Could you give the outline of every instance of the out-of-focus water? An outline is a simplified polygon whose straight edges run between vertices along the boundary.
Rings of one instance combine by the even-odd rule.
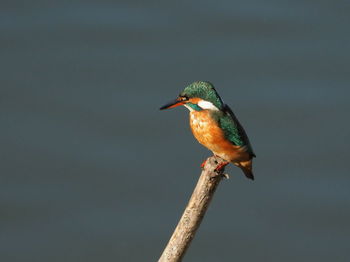
[[[211,153],[195,142],[188,125],[188,114],[185,108],[159,112],[158,107],[174,98],[184,86],[196,80],[211,80],[225,101],[234,109],[246,129],[258,157],[254,161],[256,181],[248,181],[236,167],[227,168],[231,178],[221,184],[197,235],[183,261],[349,261],[350,222],[350,178],[347,164],[349,160],[350,34],[350,6],[348,1],[193,1],[189,2],[133,1],[3,1],[0,10],[0,119],[1,123],[0,208],[0,261],[156,261],[165,245],[191,193],[200,172],[199,165]]]

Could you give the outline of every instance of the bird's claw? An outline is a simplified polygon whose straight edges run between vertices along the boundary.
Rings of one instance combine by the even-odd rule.
[[[215,169],[214,171],[217,172],[222,172],[225,167],[225,166],[229,164],[229,162],[225,162],[227,161],[223,162],[222,162],[219,164],[218,165]]]
[[[230,176],[227,174],[223,174],[223,176],[222,174],[223,178],[228,179],[230,179]]]

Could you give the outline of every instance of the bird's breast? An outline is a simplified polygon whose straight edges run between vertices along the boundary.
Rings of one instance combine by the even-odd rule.
[[[192,111],[190,114],[190,126],[193,134],[198,141],[200,143],[217,155],[228,161],[237,161],[245,158],[245,152],[243,152],[239,146],[234,145],[227,139],[226,139],[223,131],[220,127],[217,120],[212,117],[209,110],[203,110],[199,111]]]

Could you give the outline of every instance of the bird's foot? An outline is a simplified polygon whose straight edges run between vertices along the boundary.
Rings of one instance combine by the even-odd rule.
[[[230,179],[230,176],[227,174],[223,174],[223,178],[228,179]]]
[[[204,170],[205,163],[206,165],[207,160],[204,160],[201,164],[200,166],[202,170],[203,168]]]
[[[229,164],[230,163],[226,161],[224,162],[219,163],[217,167],[216,167],[214,171],[217,172],[222,172],[225,167],[225,166]]]

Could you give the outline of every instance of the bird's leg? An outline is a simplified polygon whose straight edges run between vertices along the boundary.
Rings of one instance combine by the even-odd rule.
[[[221,172],[225,167],[225,166],[229,164],[230,162],[225,161],[220,163],[219,163],[217,167],[216,167],[214,171],[217,172]]]

